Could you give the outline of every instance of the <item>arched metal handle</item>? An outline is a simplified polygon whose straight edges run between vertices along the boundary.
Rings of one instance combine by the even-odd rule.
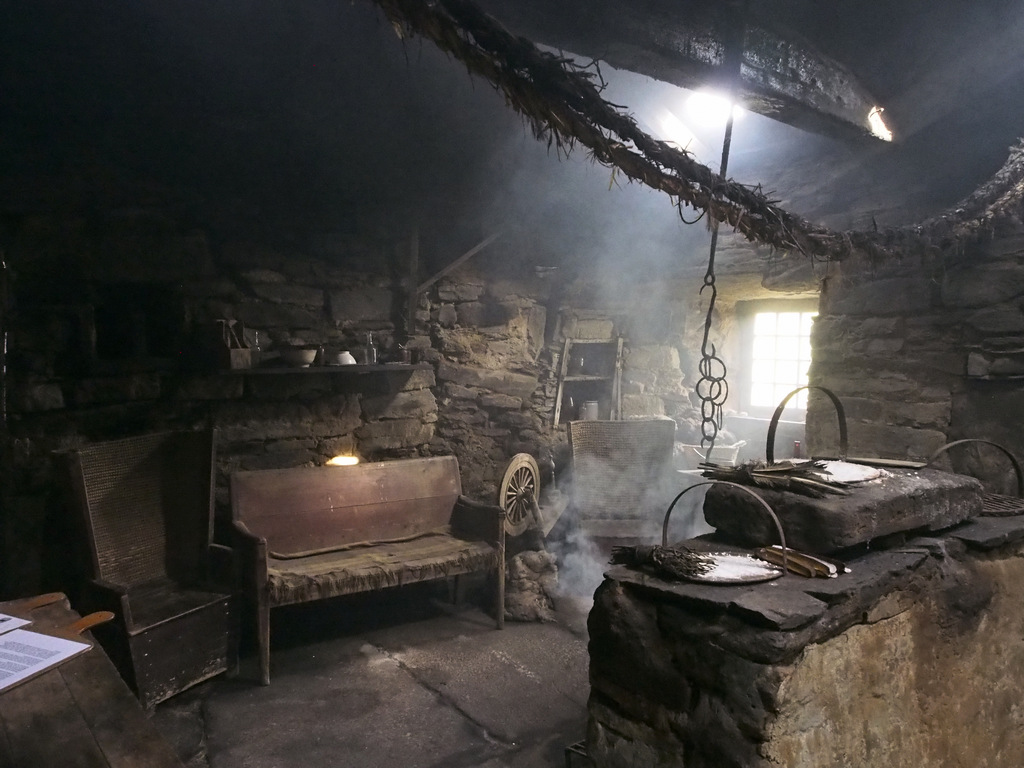
[[[800,386],[788,393],[778,405],[773,415],[768,429],[766,447],[766,459],[769,464],[774,463],[774,444],[778,423],[789,400],[800,391],[813,389],[818,390],[826,394],[833,404],[837,414],[839,430],[839,460],[845,460],[848,454],[848,435],[845,410],[837,395],[827,388],[814,385]]]
[[[788,551],[782,526],[780,520],[765,500],[748,487],[728,481],[712,480],[699,482],[686,488],[677,494],[667,509],[663,523],[662,546],[668,547],[668,533],[670,517],[674,507],[681,497],[691,490],[698,487],[716,485],[727,485],[745,492],[754,497],[769,515],[776,527],[782,551],[782,560],[783,576],[788,572]]]
[[[1005,447],[997,443],[985,439],[973,438],[965,438],[948,443],[937,450],[927,461],[924,466],[929,466],[943,454],[953,447],[969,443],[980,443],[989,445],[996,448],[1006,455],[1012,464],[1016,474],[1017,484],[1017,494],[1018,498],[1024,498],[1024,472],[1017,458]]]

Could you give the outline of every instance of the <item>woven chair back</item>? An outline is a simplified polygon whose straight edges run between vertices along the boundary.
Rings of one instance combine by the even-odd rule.
[[[198,580],[203,555],[212,538],[212,487],[213,441],[210,432],[168,432],[93,444],[77,451],[74,456],[79,482],[79,496],[91,545],[95,578],[128,587],[141,583],[167,578],[184,582]]]
[[[572,502],[582,518],[611,519],[647,517],[651,510],[662,512],[667,504],[665,482],[671,469],[676,424],[668,418],[618,421],[570,421],[568,428],[573,470]]]

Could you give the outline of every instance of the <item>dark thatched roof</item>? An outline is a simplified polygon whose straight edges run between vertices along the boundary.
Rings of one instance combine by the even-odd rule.
[[[836,232],[812,223],[774,204],[761,191],[725,178],[695,160],[688,151],[649,136],[624,109],[601,98],[603,82],[597,63],[582,67],[573,60],[542,51],[529,40],[512,34],[469,0],[437,0],[431,4],[416,0],[376,0],[402,38],[420,34],[465,65],[470,72],[485,78],[505,97],[507,105],[526,119],[536,137],[564,155],[583,144],[595,161],[617,170],[631,180],[668,193],[681,210],[687,205],[734,229],[748,240],[782,251],[795,251],[815,259],[841,259],[857,250],[874,259],[902,251],[959,248],[970,242],[991,237],[1002,221],[1020,219],[1024,189],[1024,145],[1015,146],[1003,170],[951,212],[917,226],[893,230]]]

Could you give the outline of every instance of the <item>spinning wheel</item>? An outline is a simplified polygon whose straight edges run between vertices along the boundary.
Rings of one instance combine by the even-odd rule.
[[[499,489],[499,506],[506,512],[505,529],[507,535],[514,536],[522,534],[529,526],[533,517],[533,506],[538,500],[540,491],[539,470],[537,463],[531,455],[526,453],[519,453],[514,456],[507,467]]]

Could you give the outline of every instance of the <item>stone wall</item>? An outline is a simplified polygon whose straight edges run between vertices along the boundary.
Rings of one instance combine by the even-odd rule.
[[[385,355],[394,351],[399,287],[388,271],[388,242],[371,235],[313,239],[301,250],[224,237],[168,214],[163,207],[140,207],[85,216],[48,213],[14,219],[5,256],[11,275],[11,306],[3,321],[10,338],[6,380],[8,417],[3,443],[3,592],[11,596],[47,588],[67,588],[75,528],[61,491],[66,483],[58,455],[84,443],[165,429],[216,428],[218,435],[218,517],[221,524],[228,515],[227,474],[233,470],[318,464],[336,454],[355,451],[368,460],[429,454],[445,447],[434,445],[438,410],[432,366],[356,375],[345,369],[275,367],[278,349],[297,344],[359,350],[368,331],[374,333]],[[260,344],[267,369],[232,371],[209,355],[221,339],[217,320],[236,320],[244,343]]]
[[[494,501],[506,464],[519,451],[542,458],[551,450],[561,470],[568,464],[564,428],[552,428],[559,356],[566,337],[624,339],[623,406],[624,416],[670,415],[683,427],[695,425],[681,358],[680,305],[658,316],[641,299],[643,286],[607,301],[593,282],[533,271],[510,244],[488,261],[483,254],[433,285],[418,298],[412,335],[405,334],[405,244],[372,230],[339,233],[305,230],[284,240],[198,223],[158,198],[151,203],[85,214],[49,211],[9,217],[5,258],[12,278],[12,305],[3,321],[10,337],[7,384],[9,417],[3,447],[3,592],[10,595],[65,585],[65,551],[74,535],[61,489],[60,453],[86,443],[163,429],[214,427],[218,430],[218,517],[222,523],[228,515],[227,476],[233,470],[317,464],[340,452],[355,451],[368,460],[453,453],[460,459],[465,493]],[[286,346],[301,345],[360,351],[367,333],[373,332],[385,361],[399,356],[398,342],[411,351],[419,367],[361,375],[339,369],[281,370],[277,353]],[[220,338],[219,320],[234,321],[261,369],[234,372],[199,352]]]
[[[991,240],[957,251],[906,254],[885,263],[871,263],[857,257],[832,265],[823,289],[820,314],[814,326],[811,383],[833,389],[843,402],[847,414],[851,455],[922,459],[956,438],[984,438],[1002,444],[1018,456],[1024,456],[1024,443],[1014,415],[1024,413],[1024,402],[1020,382],[1024,376],[1024,233],[1019,224],[1002,228]],[[992,449],[972,447],[951,452],[953,467],[1004,487],[1012,478],[1012,467]],[[836,418],[831,405],[822,397],[814,397],[808,415],[808,443],[813,454],[834,453],[837,448]]]

